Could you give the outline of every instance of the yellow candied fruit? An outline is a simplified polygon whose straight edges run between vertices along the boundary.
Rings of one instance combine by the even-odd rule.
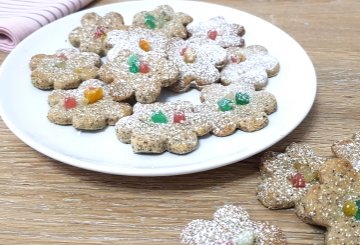
[[[343,206],[343,212],[346,216],[351,217],[355,216],[357,212],[358,209],[356,203],[352,201],[346,201]]]
[[[139,43],[139,47],[146,52],[149,52],[151,50],[151,46],[149,42],[145,39],[141,38],[143,39],[140,39]]]
[[[100,87],[93,88],[91,87],[84,91],[84,96],[88,104],[94,103],[99,100],[103,97],[103,89]]]

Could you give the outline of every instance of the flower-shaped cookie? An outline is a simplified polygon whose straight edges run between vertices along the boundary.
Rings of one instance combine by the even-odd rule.
[[[133,20],[133,25],[153,30],[159,30],[165,34],[169,37],[177,37],[185,39],[187,35],[186,25],[192,22],[193,18],[185,13],[179,12],[175,12],[170,6],[166,5],[160,5],[152,11],[143,11],[138,13],[134,15]]]
[[[181,234],[181,243],[188,245],[244,245],[261,244],[263,245],[286,244],[286,240],[282,231],[277,227],[264,222],[251,220],[248,213],[243,208],[232,205],[225,205],[214,212],[214,220],[207,220],[199,219],[191,221],[183,230]]]
[[[110,125],[114,125],[119,119],[132,113],[132,109],[130,105],[126,103],[121,103],[113,101],[106,83],[96,79],[92,79],[85,81],[80,85],[78,89],[68,90],[53,90],[48,97],[48,102],[50,106],[48,113],[48,120],[56,124],[65,125],[73,125],[74,128],[85,130],[98,130]]]
[[[183,154],[188,153],[194,150],[198,147],[198,137],[206,134],[211,131],[211,126],[206,117],[200,113],[194,112],[194,107],[190,102],[184,101],[178,101],[174,102],[158,102],[151,104],[142,104],[138,103],[133,106],[133,115],[120,119],[115,127],[117,135],[120,141],[131,144],[134,152],[139,153],[160,153],[167,151],[178,154]]]
[[[204,86],[218,81],[220,77],[220,73],[218,69],[224,65],[226,60],[226,50],[218,45],[208,44],[203,44],[195,42],[191,42],[182,40],[176,40],[170,44],[168,52],[169,60],[175,62],[179,68],[180,72],[180,77],[178,82],[171,86],[171,89],[177,92],[184,92],[188,90],[192,87],[195,87],[199,89]]]
[[[142,28],[130,28],[127,30],[115,30],[108,33],[106,40],[106,45],[108,50],[107,56],[108,60],[113,61],[119,53],[124,50],[129,50],[135,54],[157,56],[162,57],[166,57],[166,50],[169,40],[165,34],[158,32]]]
[[[172,62],[165,58],[161,58],[157,56],[152,56],[148,55],[144,56],[135,54],[128,50],[122,50],[114,60],[103,65],[99,71],[100,78],[108,83],[112,83],[116,80],[123,80],[126,84],[127,95],[123,98],[129,98],[135,94],[136,101],[143,103],[151,103],[157,100],[163,87],[171,86],[177,80],[179,72],[177,66]]]
[[[258,186],[257,197],[263,205],[271,209],[293,208],[302,196],[303,197],[307,191],[313,184],[318,182],[318,175],[320,167],[324,164],[325,158],[317,156],[315,152],[308,146],[303,144],[293,143],[286,148],[285,153],[269,152],[265,153],[261,160],[260,169],[262,180]]]
[[[244,83],[234,83],[227,86],[224,86],[220,84],[214,84],[206,86],[201,90],[201,100],[204,102],[199,106],[199,110],[205,111],[208,115],[209,119],[213,125],[213,134],[219,136],[226,136],[232,134],[237,129],[248,132],[255,131],[264,128],[268,123],[268,115],[276,111],[277,107],[277,103],[274,95],[266,91],[256,91],[252,85]]]
[[[78,47],[82,51],[93,52],[103,56],[106,54],[106,47],[104,41],[106,37],[108,32],[112,30],[122,30],[127,28],[124,24],[123,18],[121,14],[114,12],[110,12],[102,17],[95,13],[91,12],[84,15],[81,20],[81,25],[70,32],[69,37],[69,41],[74,47]]]
[[[332,245],[337,245],[341,244],[354,245],[360,244],[360,173],[357,172],[348,161],[338,158],[327,159],[320,171],[320,183],[311,187],[305,196],[301,200],[302,211],[299,218],[312,221],[310,222],[327,228],[327,232],[325,235],[325,244]]]
[[[253,45],[245,48],[233,47],[227,49],[228,55],[228,64],[222,69],[221,74],[221,82],[226,85],[235,82],[243,82],[253,84],[257,90],[262,88],[267,85],[268,79],[270,77],[272,77],[278,74],[280,67],[278,60],[274,57],[270,55],[265,47],[258,45]]]
[[[245,34],[245,30],[243,26],[238,24],[233,23],[231,24],[226,21],[224,17],[218,16],[210,19],[204,22],[193,22],[188,25],[187,29],[191,36],[190,39],[196,38],[197,39],[199,38],[205,41],[210,43],[219,45],[225,48],[230,47],[240,47],[244,46],[244,39],[241,37]]]
[[[331,148],[333,152],[337,157],[342,158],[349,161],[357,171],[360,171],[360,131],[355,133],[354,133],[351,139],[346,139],[340,140],[334,143]]]
[[[100,58],[97,54],[89,52],[81,52],[73,48],[68,49],[59,49],[56,53],[51,55],[39,54],[33,56],[30,61],[31,79],[34,86],[40,89],[68,89],[77,88],[83,81],[97,77],[98,66],[100,66],[101,62]]]

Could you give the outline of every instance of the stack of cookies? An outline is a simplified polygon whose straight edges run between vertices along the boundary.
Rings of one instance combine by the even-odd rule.
[[[351,139],[345,139],[334,142],[331,147],[334,157],[326,158],[317,155],[310,147],[304,144],[293,143],[289,145],[283,153],[277,152],[266,152],[261,160],[260,169],[262,179],[258,187],[257,194],[258,200],[266,207],[270,209],[277,209],[294,208],[296,215],[302,220],[307,223],[322,226],[327,229],[325,236],[325,243],[337,245],[342,244],[360,244],[360,175],[359,171],[360,149],[360,132],[356,132]]]
[[[60,48],[52,54],[37,54],[30,59],[31,78],[34,86],[43,90],[51,90],[48,101],[50,107],[48,117],[50,122],[61,125],[72,125],[77,129],[97,132],[108,126],[115,126],[115,133],[121,142],[131,144],[135,153],[160,153],[167,151],[177,154],[184,154],[194,151],[198,146],[198,138],[208,134],[224,137],[232,134],[237,130],[252,132],[264,128],[269,122],[268,115],[276,111],[277,105],[275,96],[265,90],[270,77],[276,76],[279,71],[279,61],[269,54],[265,47],[258,45],[245,46],[245,27],[236,23],[228,23],[223,16],[215,16],[203,22],[194,21],[187,13],[177,12],[168,5],[161,5],[152,10],[136,13],[133,17],[131,25],[126,25],[121,13],[111,12],[101,16],[96,13],[87,13],[81,19],[81,24],[69,33],[68,38],[73,48]],[[194,89],[200,91],[200,105],[187,101],[159,102],[159,98],[165,89],[177,93],[184,93]]]

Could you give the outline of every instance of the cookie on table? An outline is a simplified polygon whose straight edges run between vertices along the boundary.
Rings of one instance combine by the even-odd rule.
[[[227,136],[232,134],[237,129],[247,132],[251,132],[262,129],[267,125],[269,120],[268,115],[276,111],[277,107],[277,102],[274,95],[266,91],[255,91],[254,86],[244,83],[233,83],[227,86],[226,86],[217,83],[206,86],[202,89],[200,98],[203,103],[198,107],[207,113],[213,125],[212,133],[217,136]]]
[[[179,80],[169,88],[176,92],[183,92],[187,91],[192,87],[199,89],[206,85],[219,81],[220,75],[219,68],[223,67],[226,61],[226,50],[218,45],[210,44],[205,44],[194,42],[185,41],[180,39],[181,40],[175,40],[169,45],[168,54],[168,58],[178,66],[180,73]]]
[[[99,70],[99,75],[101,79],[108,83],[112,83],[117,80],[122,80],[126,85],[127,94],[123,97],[126,99],[135,96],[136,101],[143,103],[151,103],[157,100],[163,87],[167,87],[177,81],[179,72],[177,66],[172,62],[163,57],[161,58],[157,56],[145,55],[147,56],[136,54],[128,50],[122,50],[114,60],[106,63]]]
[[[250,245],[254,244],[271,245],[278,244],[276,245],[286,244],[286,239],[280,228],[262,221],[255,221],[251,220],[249,215],[246,210],[238,206],[230,205],[224,205],[215,211],[213,220],[209,220],[197,219],[192,221],[182,230],[181,237],[181,244],[192,245]]]
[[[143,55],[143,56],[148,55],[163,57],[167,57],[166,50],[169,41],[168,37],[163,33],[142,28],[134,28],[132,27],[127,30],[116,30],[109,32],[105,41],[108,50],[107,57],[109,61],[113,61],[119,53],[124,50],[129,50],[133,53]]]
[[[257,193],[258,200],[266,207],[270,209],[281,209],[294,207],[296,204],[305,194],[311,186],[318,182],[319,178],[318,176],[319,170],[324,163],[326,159],[317,155],[313,149],[307,145],[296,143],[291,143],[285,150],[283,153],[277,152],[266,152],[261,159],[260,166],[260,171],[262,180],[258,186]]]
[[[183,101],[177,101],[173,102],[157,102],[150,104],[146,104],[136,103],[133,108],[133,115],[120,119],[115,126],[117,137],[121,142],[131,144],[132,148],[135,153],[160,153],[167,151],[178,154],[185,154],[195,150],[198,146],[198,137],[205,135],[211,131],[211,126],[206,117],[200,113],[194,111],[194,107],[191,102]]]
[[[311,187],[307,193],[301,200],[300,204],[301,208],[298,213],[299,217],[314,224],[326,227],[327,231],[325,235],[325,244],[332,245],[346,244],[353,245],[360,244],[360,174],[353,168],[352,164],[345,160],[338,158],[333,158],[327,160],[319,173],[320,183]]]
[[[78,48],[82,51],[93,52],[103,57],[106,53],[106,46],[104,41],[106,38],[108,32],[112,30],[123,30],[128,28],[124,25],[124,21],[122,15],[116,12],[110,12],[100,17],[97,13],[92,12],[84,15],[81,19],[81,26],[77,27],[71,31],[68,38],[70,42],[73,46]]]
[[[279,61],[274,57],[269,54],[266,48],[260,45],[252,45],[245,48],[233,47],[227,49],[228,57],[228,62],[226,66],[222,69],[221,74],[221,82],[225,85],[235,82],[243,82],[253,84],[257,90],[258,90],[266,86],[268,82],[268,78],[275,76],[278,74],[280,67]]]
[[[352,137],[347,139],[343,139],[335,142],[334,143],[331,148],[333,153],[339,158],[342,158],[349,161],[357,171],[360,171],[360,131],[359,131],[355,133],[354,133]]]
[[[185,13],[179,12],[175,12],[173,8],[167,5],[161,5],[150,11],[142,11],[134,15],[132,25],[153,30],[157,30],[162,32],[169,37],[177,37],[185,39],[188,35],[186,28],[187,25],[193,21],[193,18],[189,15]]]
[[[32,82],[35,87],[45,90],[52,89],[70,89],[77,88],[83,81],[94,78],[97,78],[98,74],[97,72],[101,62],[100,56],[94,53],[88,52],[81,52],[74,48],[70,48],[66,49],[60,49],[54,54],[49,55],[45,54],[39,54],[32,56],[30,61],[31,77]]]
[[[108,85],[105,83],[97,79],[91,79],[83,82],[77,89],[67,90],[56,89],[51,92],[48,97],[48,102],[50,106],[48,113],[48,118],[50,122],[61,125],[72,125],[74,128],[84,130],[97,130],[105,128],[108,125],[114,125],[119,119],[132,113],[132,107],[126,103],[121,103],[114,101],[110,95]]]
[[[190,34],[190,39],[196,38],[197,39],[201,39],[212,44],[220,45],[225,48],[232,47],[243,47],[245,43],[244,39],[241,37],[245,34],[245,30],[243,26],[235,23],[228,23],[223,16],[216,16],[206,21],[200,22],[193,22],[188,25],[187,29]]]

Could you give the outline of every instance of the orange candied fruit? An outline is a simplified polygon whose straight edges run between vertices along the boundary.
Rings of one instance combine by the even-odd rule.
[[[139,41],[139,47],[146,52],[148,52],[151,50],[151,46],[149,42],[150,41],[148,41],[145,39],[141,38]]]
[[[100,87],[88,87],[84,92],[84,96],[88,104],[94,103],[101,99],[102,98],[104,93],[103,94],[103,89]]]

